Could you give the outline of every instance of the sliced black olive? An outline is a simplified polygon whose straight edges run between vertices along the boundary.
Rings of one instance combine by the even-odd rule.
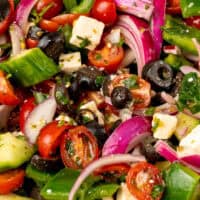
[[[111,101],[114,106],[118,108],[124,108],[127,104],[129,102],[132,100],[132,96],[128,88],[121,86],[117,86],[119,87],[115,87],[112,92],[111,95]]]
[[[45,52],[48,57],[50,57],[56,61],[57,61],[60,55],[60,54],[64,52],[64,44],[65,42],[63,33],[59,32],[51,32],[53,33],[48,33],[43,36],[40,40],[38,46],[40,48]]]
[[[173,83],[174,74],[172,69],[169,65],[165,63],[161,60],[157,60],[159,61],[152,62],[145,65],[143,69],[142,76],[143,78],[151,83],[152,87],[155,91],[168,90],[169,90]]]
[[[96,120],[92,120],[94,121],[91,121],[86,124],[85,125],[97,139],[97,140],[99,147],[102,147],[108,137],[108,135],[105,130],[104,126],[99,125],[97,121]]]
[[[163,160],[163,158],[155,151],[155,147],[154,146],[158,140],[152,136],[148,136],[146,139],[145,138],[141,144],[141,151],[145,156],[148,162],[154,163],[158,161]]]
[[[51,171],[55,172],[60,170],[63,166],[61,159],[58,157],[52,158],[46,159],[48,158],[42,158],[42,157],[38,155],[34,155],[31,160],[31,165],[35,167],[37,169],[43,171],[51,172]]]
[[[175,77],[173,82],[174,82],[172,89],[170,92],[170,94],[174,97],[178,94],[182,81],[182,80],[184,76],[185,75],[181,72],[178,72]]]
[[[34,39],[37,40],[41,38],[45,32],[39,27],[37,26],[31,26],[28,32],[28,38]]]
[[[98,90],[101,86],[103,82],[104,77],[104,73],[103,72],[99,70],[94,67],[88,66],[90,67],[85,67],[80,69],[77,73],[76,80],[77,78],[78,84],[82,90]]]

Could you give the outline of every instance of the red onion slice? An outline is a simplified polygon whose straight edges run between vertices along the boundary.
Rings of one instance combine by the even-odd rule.
[[[107,165],[115,164],[120,163],[134,163],[143,161],[145,160],[141,157],[137,157],[130,154],[115,154],[117,155],[112,155],[104,157],[102,157],[88,165],[81,173],[79,177],[78,177],[71,190],[69,194],[68,200],[73,200],[74,198],[74,196],[81,185],[86,178],[93,172],[97,169]]]
[[[57,105],[56,101],[54,97],[50,97],[41,103],[37,105],[29,115],[26,121],[24,131],[26,136],[30,143],[35,144],[36,141],[40,131],[47,123],[51,122],[55,114]]]
[[[146,137],[150,134],[151,129],[151,125],[149,121],[145,118],[141,116],[136,116],[132,118],[128,120],[127,120],[119,125],[110,136],[105,143],[102,150],[102,155],[105,156],[109,155],[114,154],[124,153],[131,149],[138,144]]]
[[[156,59],[156,54],[154,46],[154,42],[150,31],[149,26],[146,22],[140,19],[133,16],[127,15],[120,15],[118,19],[118,23],[116,24],[116,28],[120,28],[121,32],[124,36],[125,42],[132,50],[134,52],[138,68],[138,75],[141,76],[142,70],[145,64]]]
[[[131,14],[141,18],[145,19],[149,21],[151,16],[152,16],[153,9],[154,9],[153,5],[152,0],[119,0],[115,0],[118,10],[122,11],[123,12]]]
[[[193,72],[195,72],[200,78],[200,71],[198,71],[198,70],[191,66],[182,66],[181,65],[180,70],[183,74],[187,74]]]

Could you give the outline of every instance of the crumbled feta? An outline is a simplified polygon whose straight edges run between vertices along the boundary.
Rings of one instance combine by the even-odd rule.
[[[160,113],[156,113],[153,115],[152,126],[153,132],[153,136],[158,139],[169,139],[171,137],[175,130],[177,125],[177,120],[176,116],[172,116],[167,114]]]
[[[70,43],[76,46],[84,48],[91,50],[94,50],[100,42],[103,32],[105,25],[101,22],[95,19],[88,17],[84,16],[80,16],[75,22],[73,26],[72,32],[72,36],[70,39]]]

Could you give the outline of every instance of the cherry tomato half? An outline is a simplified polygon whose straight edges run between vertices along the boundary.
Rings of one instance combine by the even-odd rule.
[[[50,7],[45,13],[42,18],[49,19],[59,14],[61,11],[63,7],[63,3],[62,0],[39,0],[36,5],[36,9],[37,13],[40,13],[49,6]]]
[[[161,174],[158,168],[146,162],[141,162],[132,166],[127,175],[126,179],[126,183],[129,190],[137,199],[138,200],[159,200],[161,199],[164,187],[164,183],[162,179]],[[153,191],[155,191],[156,189],[156,193],[154,195]]]
[[[90,64],[91,64],[97,67],[102,68],[109,73],[115,73],[117,70],[124,56],[124,51],[122,47],[115,45],[110,45],[112,46],[106,45],[102,48],[103,49],[91,51],[88,53],[88,57]]]
[[[200,29],[200,16],[195,16],[193,17],[192,17],[185,19],[185,22],[190,26],[192,26],[196,28]]]
[[[35,107],[36,106],[34,97],[32,97],[30,98],[26,100],[25,100],[20,109],[19,119],[19,123],[21,132],[24,132],[24,128],[26,120],[31,112]]]
[[[70,129],[67,133],[63,135],[61,142],[60,148],[61,156],[63,162],[66,167],[69,167],[75,169],[80,169],[86,167],[89,163],[98,158],[98,154],[99,154],[97,141],[94,135],[84,126],[77,126],[77,127]]]
[[[26,40],[26,46],[29,48],[33,48],[37,47],[37,46],[39,42],[39,40],[28,38]]]
[[[104,23],[108,25],[113,24],[116,20],[117,18],[116,5],[114,1],[115,0],[96,0],[91,11],[91,15],[98,20],[103,22]]]
[[[17,170],[12,170],[2,173],[0,173],[0,194],[7,194],[19,188],[23,183],[25,174],[24,170],[20,169],[15,169]]]
[[[49,32],[55,32],[59,29],[60,25],[57,23],[53,21],[45,19],[41,19],[39,23],[40,28]]]
[[[64,132],[65,131],[72,127],[73,126],[63,123],[65,124],[60,124],[59,121],[55,121],[51,122],[41,129],[40,133],[37,140],[38,150],[40,155],[45,158],[51,158],[52,156],[55,152],[57,148],[58,147],[59,147],[61,140],[61,136]]]
[[[0,35],[7,31],[9,26],[13,19],[14,15],[14,1],[12,0],[8,0],[9,8],[9,10],[6,14],[5,18],[2,20],[0,20]]]
[[[20,101],[18,97],[16,96],[13,88],[3,71],[0,70],[0,103],[2,104],[11,105],[15,105],[19,104]]]
[[[122,74],[117,76],[113,79],[110,86],[110,94],[112,90],[112,89],[117,86],[125,86],[126,83],[124,82],[129,82],[133,81],[130,79],[136,79],[136,87],[131,88],[131,85],[129,89],[132,95],[134,100],[134,105],[132,106],[136,109],[143,108],[147,107],[150,103],[151,99],[151,86],[148,82],[141,78],[131,74]]]

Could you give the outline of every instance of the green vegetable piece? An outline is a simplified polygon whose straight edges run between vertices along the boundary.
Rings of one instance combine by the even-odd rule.
[[[178,121],[177,126],[175,132],[175,136],[176,136],[178,140],[180,140],[184,137],[189,133],[193,130],[192,129],[196,127],[200,122],[199,120],[193,117],[188,115],[181,112],[179,112],[177,116]],[[184,132],[184,136],[183,134]]]
[[[200,112],[200,79],[197,75],[197,74],[193,72],[184,76],[179,90],[179,96],[178,100],[177,105],[180,111],[184,110],[185,109],[189,109],[193,114],[196,113]]]
[[[13,194],[9,194],[7,195],[0,195],[0,200],[34,200],[31,198],[25,197]]]
[[[118,190],[119,186],[118,184],[103,184],[99,185],[95,187],[93,187],[87,191],[86,199],[88,200],[92,200],[101,199],[104,197],[109,197],[113,196],[116,192]]]
[[[200,176],[190,169],[178,163],[174,163],[165,171],[164,172],[164,178],[166,185],[166,187],[164,195],[163,200],[197,200],[200,198],[199,197],[196,191],[198,189],[199,179],[200,181]]]
[[[1,69],[11,74],[13,79],[25,87],[28,87],[39,83],[50,78],[60,71],[59,70],[58,66],[54,63],[54,61],[48,57],[38,48],[33,48],[28,50],[27,50],[18,55],[14,57],[12,57],[7,61],[0,63],[0,69]]]
[[[175,18],[168,16],[167,15],[165,24],[163,28],[163,34],[164,40],[171,44],[179,46],[182,50],[186,52],[194,55],[198,55],[197,49],[196,48],[192,40],[194,38],[196,38],[199,43],[200,41],[200,30],[186,25],[182,20]]]
[[[36,183],[38,187],[41,187],[45,185],[49,179],[55,175],[55,173],[51,172],[52,173],[48,172],[44,172],[37,169],[30,164],[29,164],[26,169],[26,176],[29,178],[33,179],[35,183]]]
[[[187,65],[192,66],[192,63],[191,63],[182,56],[178,55],[170,54],[163,60],[168,64],[175,70],[179,70],[180,67],[184,65]]]
[[[81,14],[85,14],[89,13],[94,3],[94,0],[81,0],[80,4],[79,4],[76,6],[72,8],[70,12],[73,13]]]
[[[29,145],[27,141],[24,138],[20,137],[16,137],[12,134],[10,133],[6,133],[4,134],[0,134],[0,172],[7,171],[7,170],[16,168],[20,166],[31,158],[35,151],[34,147]]]
[[[67,12],[71,12],[69,11],[76,6],[77,6],[77,4],[76,0],[63,0],[63,3],[65,7],[65,9]]]
[[[180,4],[182,12],[183,17],[185,18],[193,16],[199,16],[200,14],[200,1],[198,0],[180,0]]]

